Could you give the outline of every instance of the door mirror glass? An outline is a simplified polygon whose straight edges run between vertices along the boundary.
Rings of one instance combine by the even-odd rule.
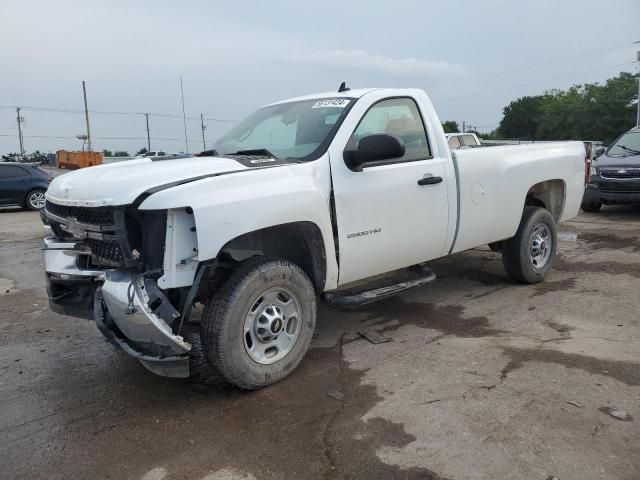
[[[594,157],[596,158],[604,154],[605,150],[605,148],[604,147],[600,147],[596,149]]]
[[[344,159],[348,167],[355,171],[361,171],[364,164],[379,161],[399,158],[405,156],[405,146],[403,141],[395,135],[385,134],[374,134],[362,137],[358,143],[357,148],[345,150],[344,155]]]

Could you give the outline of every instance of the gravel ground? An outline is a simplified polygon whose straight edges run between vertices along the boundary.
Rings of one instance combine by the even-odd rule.
[[[5,208],[0,215],[0,479],[228,479],[516,479],[640,479],[640,208],[610,208],[561,225],[560,255],[546,282],[535,286],[515,285],[504,276],[499,255],[484,247],[431,263],[439,278],[435,283],[356,311],[343,312],[321,307],[314,346],[297,371],[282,382],[257,392],[246,393],[233,389],[195,391],[188,382],[157,377],[104,341],[92,322],[55,315],[48,310],[38,241],[46,234],[36,213]],[[358,329],[374,328],[392,341],[375,345],[357,335]],[[611,409],[626,412],[624,421],[611,415]]]

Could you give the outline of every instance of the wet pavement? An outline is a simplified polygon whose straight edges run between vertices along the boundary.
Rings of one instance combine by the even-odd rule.
[[[310,352],[297,370],[284,381],[257,392],[242,392],[232,388],[197,391],[186,381],[156,377],[103,340],[92,322],[52,314],[47,307],[38,240],[46,233],[35,213],[10,208],[0,212],[0,479],[66,478],[162,479],[496,479],[632,479],[640,476],[640,209],[620,207],[582,216],[561,226],[560,257],[545,283],[533,286],[516,285],[504,276],[499,255],[484,247],[430,263],[439,280],[383,302],[348,312],[320,307],[317,334]],[[356,333],[368,327],[392,339],[376,346]],[[627,416],[618,418],[610,413],[623,411]]]

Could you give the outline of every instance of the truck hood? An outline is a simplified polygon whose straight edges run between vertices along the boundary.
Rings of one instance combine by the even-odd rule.
[[[594,162],[595,166],[600,167],[640,167],[640,155],[612,156],[611,157],[606,154],[603,154],[595,159]]]
[[[56,204],[94,207],[110,205],[125,205],[133,203],[137,197],[146,192],[165,188],[206,177],[246,171],[252,169],[271,165],[258,164],[249,166],[231,158],[213,157],[190,157],[165,160],[142,159],[125,161],[86,168],[58,176],[52,181],[46,193],[46,198]]]

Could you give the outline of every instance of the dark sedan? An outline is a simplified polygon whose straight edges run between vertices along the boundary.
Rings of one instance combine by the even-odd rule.
[[[621,136],[607,150],[601,149],[597,152],[598,156],[592,163],[590,179],[585,191],[582,204],[582,210],[589,212],[594,212],[599,210],[603,204],[640,204],[640,127],[635,127]]]
[[[50,175],[35,164],[26,164],[4,162],[0,164],[0,206],[5,206],[16,205],[27,208],[31,210],[39,210],[43,208],[45,204],[45,193],[52,179]]]

